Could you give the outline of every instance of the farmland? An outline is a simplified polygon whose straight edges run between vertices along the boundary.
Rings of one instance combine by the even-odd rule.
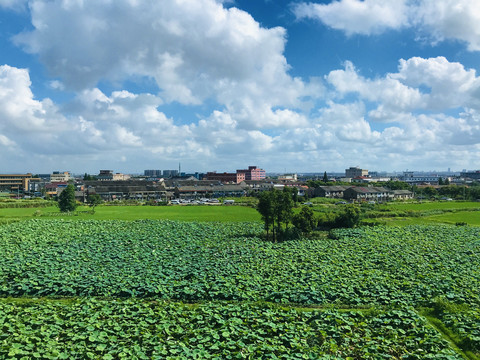
[[[0,224],[35,218],[48,218],[50,217],[79,220],[91,219],[100,220],[122,220],[159,219],[189,221],[241,222],[248,221],[259,221],[260,217],[257,211],[251,207],[237,206],[146,206],[138,205],[134,206],[96,206],[94,215],[86,213],[91,208],[80,206],[75,213],[69,214],[60,214],[58,207],[52,206],[44,208],[0,208]]]
[[[480,303],[480,228],[464,226],[432,226],[380,227],[334,230],[330,237],[271,243],[261,239],[262,225],[258,222],[186,222],[163,220],[116,221],[48,219],[35,219],[0,226],[0,296],[0,318],[8,325],[0,339],[0,354],[21,358],[24,354],[50,354],[51,358],[73,355],[78,358],[260,358],[325,358],[329,356],[373,359],[383,357],[420,359],[432,357],[442,359],[478,358],[480,339],[477,326]],[[422,313],[427,313],[451,331],[448,343]],[[454,339],[461,351],[451,343]]]

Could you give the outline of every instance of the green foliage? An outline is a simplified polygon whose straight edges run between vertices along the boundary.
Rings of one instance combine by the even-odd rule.
[[[401,228],[372,227],[334,230],[337,239],[298,240],[276,243],[261,241],[262,227],[261,223],[195,223],[164,221],[79,221],[56,219],[48,220],[36,219],[0,226],[0,296],[140,296],[187,301],[208,300],[265,301],[310,304],[383,305],[408,304],[415,306],[428,306],[434,297],[446,294],[448,300],[460,303],[480,304],[480,229],[473,227],[437,226],[428,227],[416,226]]]
[[[257,206],[257,211],[260,213],[262,221],[264,222],[264,227],[267,233],[268,238],[270,228],[274,226],[274,213],[273,200],[274,202],[273,192],[269,191],[263,191],[259,196],[259,200]]]
[[[328,181],[328,177],[326,171],[325,171],[323,175],[323,177],[322,181],[325,183],[329,182]]]
[[[463,349],[477,353],[480,357],[480,306],[476,305],[471,306],[459,305],[447,300],[445,297],[439,297],[434,300],[433,307],[433,311],[436,317],[455,334],[457,342]]]
[[[334,211],[329,211],[320,213],[317,217],[318,227],[325,229],[340,228],[352,228],[358,225],[360,221],[361,213],[360,208],[356,205],[349,204],[342,206],[340,210]]]
[[[261,241],[262,227],[261,223],[206,223],[162,221],[99,221],[35,220],[0,226],[0,297],[33,297],[33,299],[0,299],[0,319],[3,325],[0,341],[0,358],[242,358],[303,358],[328,358],[377,359],[387,357],[421,359],[425,358],[460,359],[440,336],[412,307],[433,307],[441,321],[459,336],[461,347],[479,353],[480,275],[480,228],[447,226],[372,227],[332,230],[332,238],[302,240],[274,243]],[[367,306],[376,309],[367,311],[300,310],[259,303],[264,301],[291,304],[361,307]],[[43,297],[93,297],[106,297],[111,300],[51,300]],[[195,306],[171,301],[198,302]]]
[[[307,234],[311,233],[317,224],[317,220],[315,218],[313,210],[309,207],[303,206],[299,213],[295,214],[292,219],[292,222],[295,227],[303,233]]]
[[[58,200],[58,205],[61,212],[70,212],[75,211],[75,210],[77,206],[75,198],[75,187],[71,184],[69,184],[60,194]]]
[[[89,206],[94,207],[103,203],[103,201],[99,194],[89,194],[87,197],[87,202]]]
[[[3,199],[5,200],[0,200],[0,209],[11,208],[42,208],[52,206],[52,201],[49,201],[41,199],[31,199],[27,200],[11,199]]]
[[[272,229],[273,240],[275,241],[281,237],[283,229],[288,227],[293,215],[293,202],[291,190],[285,187],[283,191],[274,190],[262,192],[259,196],[259,201],[257,205],[257,209],[261,216],[264,223],[264,227],[267,232],[267,239],[269,234],[269,230]]]
[[[357,206],[353,205],[348,205],[344,207],[344,211],[336,218],[335,223],[335,227],[350,228],[357,226],[360,220],[360,210]]]
[[[66,302],[62,301],[0,302],[0,317],[3,321],[2,344],[0,348],[0,358],[87,359],[332,359],[337,358],[373,360],[387,357],[392,358],[462,360],[461,356],[457,355],[431,326],[412,309],[364,312],[360,311],[318,310],[301,311],[264,304],[243,304],[207,303],[194,306],[178,303],[159,301],[143,301],[136,299],[117,301],[85,299]]]
[[[95,176],[93,176],[89,174],[85,173],[83,179],[84,180],[86,181],[97,180],[97,177]]]

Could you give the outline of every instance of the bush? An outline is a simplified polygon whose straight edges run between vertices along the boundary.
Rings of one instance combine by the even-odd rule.
[[[345,207],[344,212],[339,215],[336,219],[335,224],[336,227],[351,228],[357,226],[360,220],[360,211],[357,206],[351,205],[349,205]]]
[[[317,221],[315,219],[313,210],[307,206],[303,206],[299,213],[295,214],[292,219],[293,225],[300,231],[305,234],[311,233],[316,226]]]

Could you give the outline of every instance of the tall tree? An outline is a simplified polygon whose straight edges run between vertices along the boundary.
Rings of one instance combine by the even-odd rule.
[[[60,209],[61,212],[70,212],[75,211],[77,205],[75,199],[75,189],[74,185],[70,184],[60,193],[58,200],[58,205]]]
[[[264,192],[260,194],[257,209],[261,215],[268,238],[270,229],[272,229],[273,240],[276,241],[282,232],[283,225],[287,228],[291,220],[293,212],[293,205],[292,194],[290,190],[286,189],[283,191],[279,191],[274,189],[274,190]]]
[[[274,227],[273,204],[273,191],[265,191],[260,194],[259,199],[257,206],[257,210],[261,215],[261,217],[264,222],[264,227],[267,233],[267,237],[268,239],[270,227]]]
[[[326,183],[328,182],[328,177],[326,172],[325,170],[323,177],[323,182]]]

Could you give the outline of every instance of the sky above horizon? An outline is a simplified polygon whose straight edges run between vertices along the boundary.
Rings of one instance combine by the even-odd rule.
[[[256,165],[270,172],[340,172],[351,166],[380,171],[424,170],[429,171],[480,169],[480,4],[478,0],[327,0],[310,2],[279,0],[0,0],[0,173],[17,172],[48,173],[56,170],[96,174],[101,168],[127,173],[142,173],[146,169],[177,169],[180,162],[183,172],[232,171]]]

